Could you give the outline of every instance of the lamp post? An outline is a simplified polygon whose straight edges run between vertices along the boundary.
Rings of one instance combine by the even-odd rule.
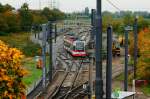
[[[133,29],[129,26],[128,26],[126,27],[125,28],[125,63],[124,76],[124,91],[127,91],[128,89],[128,32],[132,30]]]

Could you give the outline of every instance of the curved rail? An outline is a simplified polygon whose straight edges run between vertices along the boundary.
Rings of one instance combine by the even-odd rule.
[[[69,94],[70,91],[71,93],[71,91],[74,87],[74,85],[76,81],[77,77],[79,74],[80,68],[81,70],[82,63],[83,62],[81,62],[77,72],[75,74],[74,78],[72,82],[72,84],[67,92],[68,93],[64,95],[64,94],[58,98],[61,99],[67,99],[67,98]]]
[[[43,91],[42,84],[42,79],[40,79],[40,80],[36,85],[34,88],[34,89],[31,90],[27,95],[27,99],[32,99],[36,97],[37,95]],[[74,86],[74,83],[76,79],[78,74],[80,73],[76,72],[74,75],[74,77],[72,81],[73,82],[71,86],[71,87],[68,88],[68,90],[72,90]],[[66,76],[70,73],[69,72],[65,74],[67,75]],[[49,84],[48,80],[47,82],[47,86]],[[57,87],[56,90],[54,92],[58,91],[57,90]],[[45,77],[48,78],[48,75]],[[63,33],[59,35],[65,34]],[[67,32],[71,31],[69,30],[70,31],[65,31]],[[72,28],[71,30],[73,30]],[[81,69],[81,66],[80,67]]]
[[[73,79],[71,81],[71,86],[65,87],[61,86],[66,82],[64,81],[68,78],[66,77],[69,77],[70,73],[72,75],[71,69],[72,69],[74,63],[72,63],[69,69],[66,73],[58,88],[57,87],[57,91],[56,89],[53,94],[48,98],[51,99],[61,99],[59,98],[64,97],[64,94],[61,95],[62,91],[64,93],[66,93],[72,89],[74,85],[75,82],[80,70],[82,64],[81,62],[79,68],[78,66],[78,71],[76,71],[73,75]],[[77,67],[77,64],[76,65]],[[61,91],[61,92],[60,93],[60,91]]]

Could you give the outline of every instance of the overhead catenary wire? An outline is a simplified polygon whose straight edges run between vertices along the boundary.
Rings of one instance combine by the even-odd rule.
[[[120,8],[115,5],[112,1],[108,0],[106,0],[107,2],[120,12],[122,11]]]

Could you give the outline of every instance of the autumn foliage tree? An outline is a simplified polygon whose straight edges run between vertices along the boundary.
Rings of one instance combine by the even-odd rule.
[[[18,50],[15,48],[11,48],[3,42],[0,39],[0,99],[19,99],[17,98],[21,96],[21,95],[25,93],[25,86],[23,82],[22,83],[22,79],[27,73],[27,71],[23,68],[21,64],[21,59],[22,61],[23,56],[22,52]]]
[[[17,9],[14,8],[7,4],[6,5],[2,5],[0,2],[0,35],[6,35],[11,33],[22,32],[26,32],[31,30],[32,25],[38,25],[48,22],[48,20],[54,21],[57,20],[63,20],[65,16],[65,14],[59,10],[58,9],[54,9],[52,10],[48,8],[45,8],[41,10],[34,10],[29,8],[27,3],[24,3],[21,7],[21,8],[17,10]]]
[[[145,29],[139,33],[139,38],[138,36],[139,41],[138,41],[140,57],[138,63],[138,68],[137,72],[139,77],[145,79],[149,80],[150,78],[150,30],[149,29]]]
[[[150,29],[147,28],[143,30],[138,33],[138,48],[139,52],[138,53],[139,55],[137,67],[137,77],[140,79],[145,79],[149,80],[150,78]],[[133,40],[133,36],[131,36],[130,43],[130,48],[129,50],[131,55],[133,56],[134,49],[133,46],[133,42],[134,44]]]

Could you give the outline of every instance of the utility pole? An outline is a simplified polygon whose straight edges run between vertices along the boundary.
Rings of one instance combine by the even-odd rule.
[[[138,35],[137,31],[138,33],[137,28],[137,23],[138,17],[135,18],[134,27],[134,79],[136,79],[136,72],[137,60],[138,46]]]
[[[126,27],[125,28],[125,63],[124,76],[124,91],[127,91],[128,89],[128,32],[132,30],[133,29],[129,26],[128,26]]]
[[[95,90],[96,89],[95,93],[96,95],[96,99],[103,99],[103,87],[102,72],[102,22],[101,7],[101,0],[97,0],[97,8],[96,23],[96,84],[95,88],[96,86]]]
[[[112,28],[110,25],[107,29],[107,60],[106,75],[106,99],[111,99],[111,95],[112,91],[111,88],[112,90],[112,84],[111,86],[112,82]]]
[[[52,57],[53,59],[52,54],[52,45],[53,47],[52,40],[52,24],[49,20],[48,25],[48,36],[49,40],[48,38],[49,48],[49,80],[51,83],[52,79],[52,70],[53,64]]]
[[[94,9],[92,9],[91,12],[92,12],[91,15],[91,28],[92,32],[91,30],[90,41],[90,48],[92,52],[90,52],[90,58],[91,64],[89,66],[89,84],[90,88],[89,86],[90,97],[89,95],[90,99],[92,99],[93,91],[93,81],[92,77],[93,73],[93,64],[94,66],[93,62],[94,56],[93,57],[94,52],[94,48],[95,42],[94,43],[95,33],[95,24],[96,26],[95,21],[96,10]]]
[[[46,40],[47,36],[46,38],[47,25],[45,24],[43,24],[42,27],[43,36],[42,39],[42,81],[43,91],[45,91],[46,85]]]
[[[127,91],[128,87],[128,30],[126,26],[125,31],[125,65],[124,78],[124,91]]]
[[[95,32],[95,28],[96,22],[95,21],[96,15],[96,11],[97,10],[93,9],[90,11],[92,12],[91,15],[91,22],[92,30],[90,38],[91,36],[90,40],[91,38],[91,43],[94,43]]]
[[[92,99],[92,73],[93,67],[92,69],[92,64],[89,64],[88,73],[89,71],[89,78],[88,87],[88,91],[89,95],[88,93],[88,99]],[[89,57],[89,60],[93,58]]]
[[[56,44],[57,36],[57,24],[55,24],[55,42]]]

